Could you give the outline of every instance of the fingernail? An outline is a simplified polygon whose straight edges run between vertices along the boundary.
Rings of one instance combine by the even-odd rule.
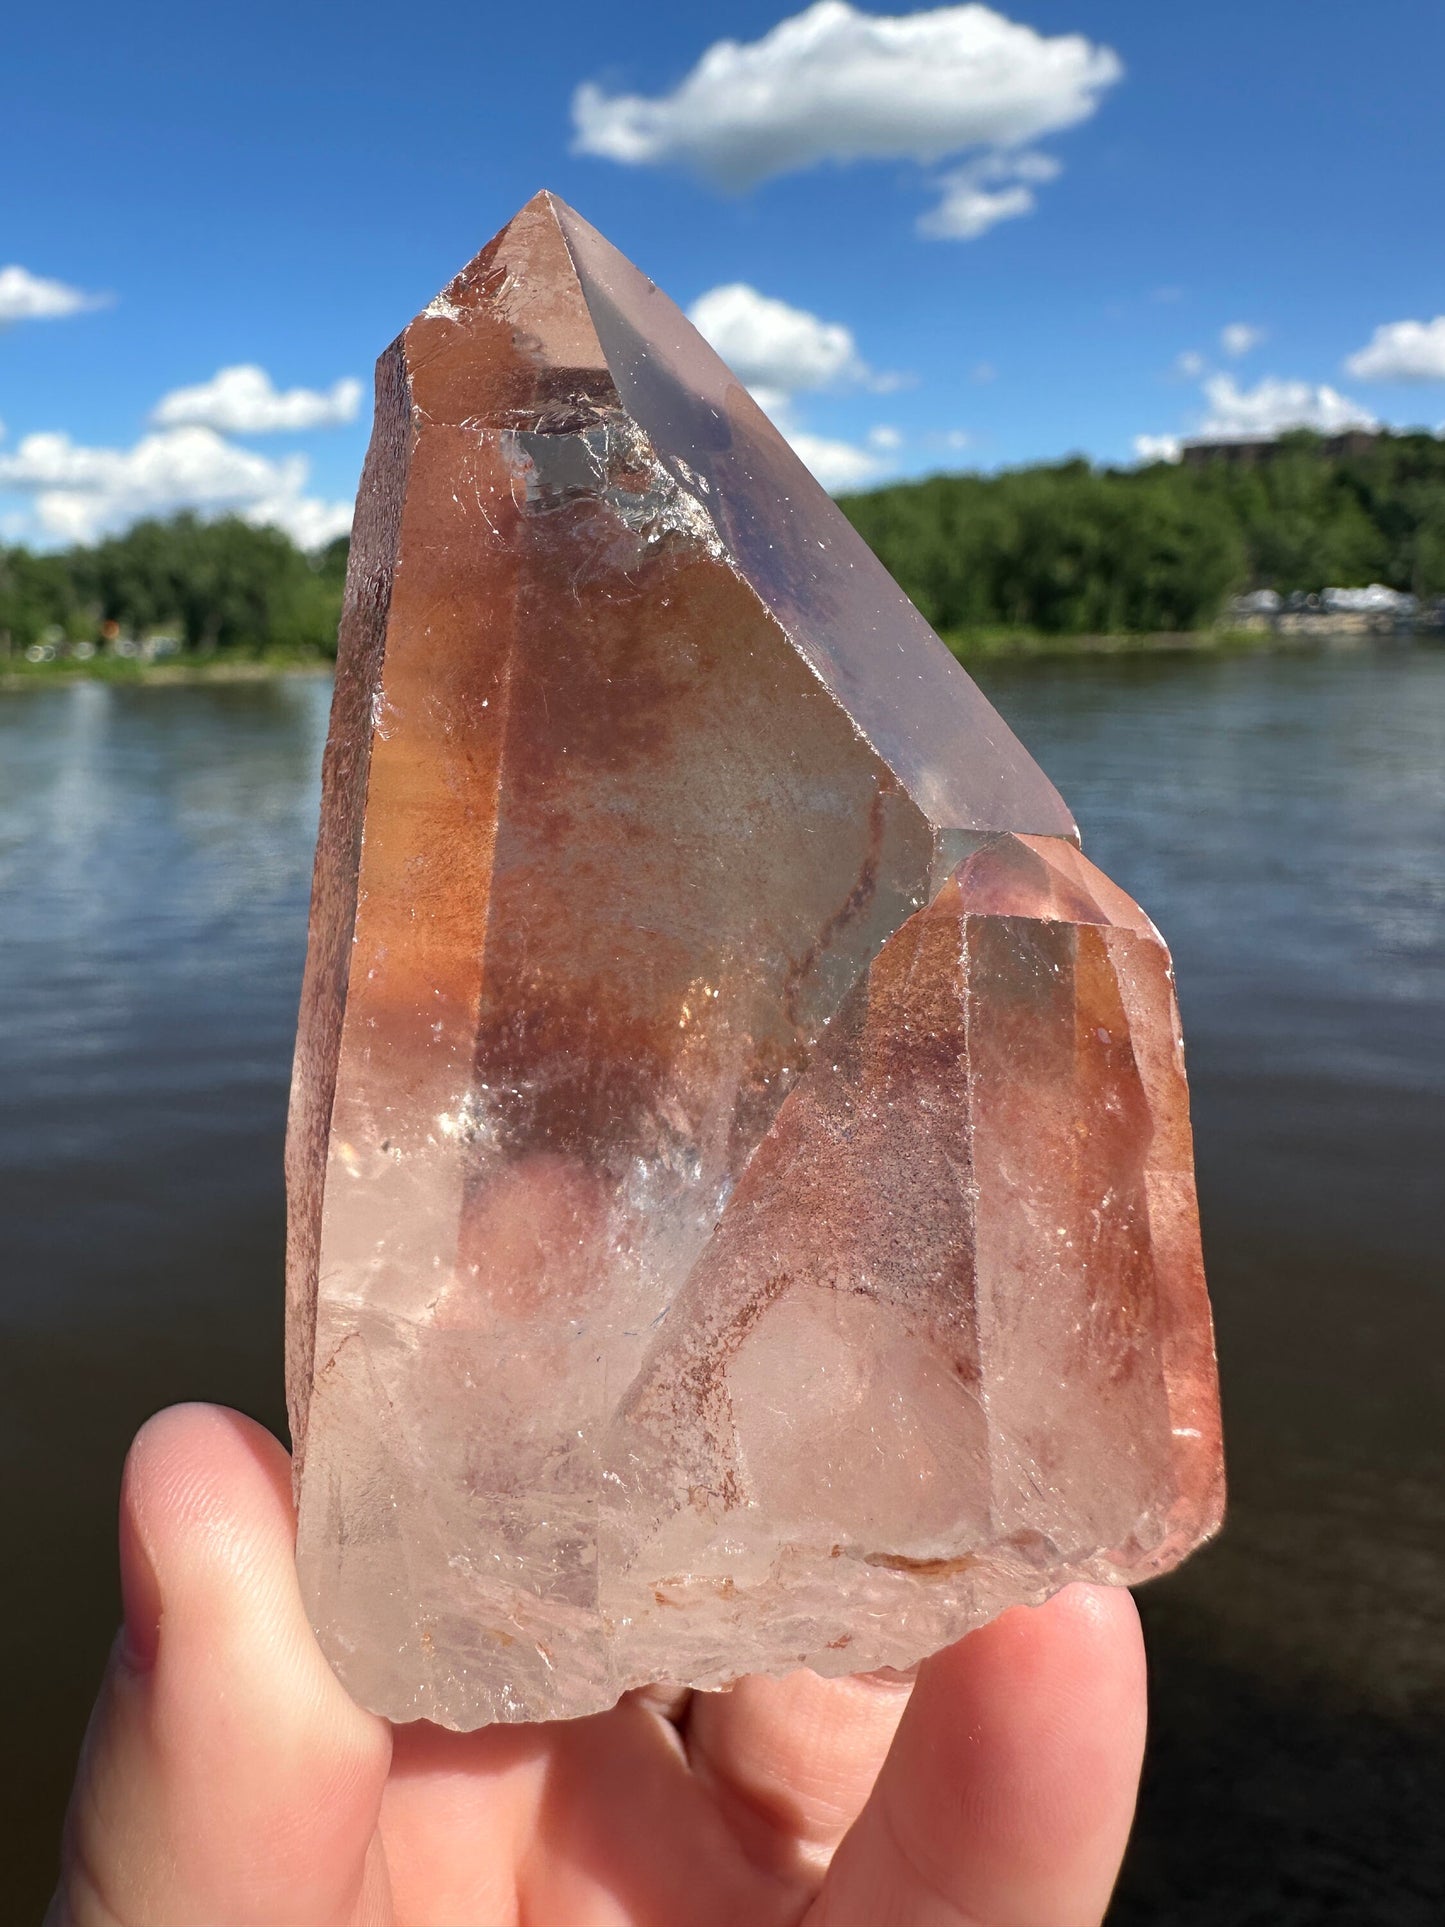
[[[158,1653],[162,1604],[161,1592],[152,1562],[128,1508],[122,1508],[119,1533],[119,1553],[123,1616],[123,1651],[126,1662],[134,1672],[148,1672],[154,1667]]]

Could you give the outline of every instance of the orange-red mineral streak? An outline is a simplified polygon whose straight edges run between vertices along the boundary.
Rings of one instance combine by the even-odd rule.
[[[303,1587],[322,1645],[355,1695],[384,1714],[456,1725],[584,1714],[657,1677],[709,1686],[746,1671],[905,1665],[1017,1600],[1037,1600],[1079,1575],[1129,1582],[1173,1564],[1218,1524],[1222,1481],[1212,1343],[1200,1258],[1181,1047],[1167,952],[1141,912],[1084,859],[1059,797],[759,410],[671,303],[570,210],[545,193],[530,203],[382,357],[343,622],[292,1107],[288,1355]]]

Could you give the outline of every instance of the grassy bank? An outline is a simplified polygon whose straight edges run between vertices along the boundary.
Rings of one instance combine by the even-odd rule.
[[[1093,656],[1204,654],[1261,650],[1279,646],[1285,640],[1266,631],[1215,628],[1180,631],[1078,635],[1061,635],[1028,628],[1002,626],[944,632],[943,639],[959,661],[1054,659]]]
[[[1214,627],[1192,630],[1062,636],[1019,625],[945,631],[942,638],[960,663],[1136,656],[1213,655],[1372,647],[1382,639],[1366,631],[1280,630]],[[61,659],[31,663],[22,657],[0,661],[0,691],[49,687],[83,680],[129,685],[247,682],[283,676],[331,674],[335,661],[317,649],[272,647],[261,649],[236,647],[207,654],[188,654],[156,661],[99,654],[87,660]]]
[[[48,687],[84,680],[126,685],[154,685],[253,681],[279,676],[329,674],[334,661],[316,650],[272,648],[262,649],[233,648],[208,654],[188,654],[156,661],[100,653],[87,660],[61,659],[31,663],[22,657],[0,664],[0,690]],[[944,641],[961,662],[1159,654],[1193,654],[1266,648],[1279,641],[1267,633],[1220,629],[1142,634],[1061,636],[1021,627],[995,627],[944,634]]]
[[[261,649],[231,648],[210,653],[185,654],[156,661],[99,653],[87,660],[69,658],[32,662],[20,657],[0,662],[0,691],[50,687],[84,680],[124,685],[157,685],[214,682],[245,682],[292,675],[327,675],[333,669],[333,659],[316,649],[272,647]]]

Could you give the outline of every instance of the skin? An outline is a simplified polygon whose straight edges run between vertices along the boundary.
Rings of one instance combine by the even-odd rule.
[[[741,1927],[1098,1927],[1116,1877],[1133,1813],[1144,1736],[1145,1666],[1134,1604],[1125,1592],[1076,1585],[1038,1609],[1017,1609],[923,1664],[913,1685],[888,1679],[748,1678],[724,1694],[637,1693],[594,1719],[456,1735],[426,1726],[393,1729],[349,1700],[316,1647],[296,1589],[288,1457],[269,1433],[234,1412],[194,1405],[161,1412],[137,1436],[123,1474],[120,1544],[125,1615],[85,1743],[66,1829],[62,1876],[46,1927]]]

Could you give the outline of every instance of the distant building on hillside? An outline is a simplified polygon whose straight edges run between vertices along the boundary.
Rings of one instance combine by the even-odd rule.
[[[1226,617],[1230,626],[1250,630],[1326,638],[1412,634],[1421,629],[1432,631],[1445,627],[1445,598],[1423,610],[1417,596],[1376,582],[1362,587],[1329,587],[1318,593],[1295,591],[1284,597],[1268,586],[1233,598]]]
[[[1286,445],[1283,438],[1258,436],[1224,440],[1202,439],[1185,441],[1181,448],[1181,460],[1185,465],[1198,468],[1221,464],[1239,467],[1251,467],[1265,464],[1275,459]],[[1319,439],[1319,450],[1324,455],[1335,459],[1367,453],[1381,438],[1382,431],[1357,428]]]

